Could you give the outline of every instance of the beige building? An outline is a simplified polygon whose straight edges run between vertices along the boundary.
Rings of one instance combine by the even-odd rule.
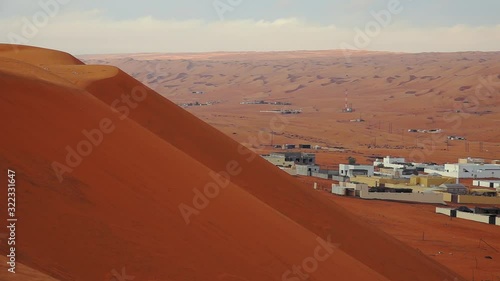
[[[410,185],[420,186],[425,187],[435,187],[439,186],[443,184],[451,184],[456,182],[456,179],[452,178],[437,176],[431,176],[427,175],[425,176],[414,176],[410,178]]]
[[[409,183],[408,180],[402,179],[398,179],[379,177],[375,176],[371,177],[365,176],[358,176],[351,178],[351,182],[363,183],[371,187],[379,186],[382,184],[405,184]]]

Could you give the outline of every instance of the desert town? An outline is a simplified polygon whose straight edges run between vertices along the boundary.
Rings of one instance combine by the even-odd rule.
[[[75,57],[60,51],[23,46],[0,45],[0,82],[7,88],[0,95],[5,131],[16,133],[0,140],[0,167],[16,171],[17,198],[23,199],[16,214],[23,218],[16,226],[17,264],[21,280],[94,280],[115,281],[109,273],[127,264],[127,272],[141,280],[241,280],[233,276],[219,275],[231,268],[245,280],[294,280],[289,269],[298,264],[303,268],[317,245],[329,241],[339,247],[311,274],[311,280],[392,280],[396,281],[493,280],[500,278],[500,234],[498,208],[500,100],[497,93],[499,52],[433,53],[406,54],[382,52],[359,52],[352,56],[352,63],[346,63],[341,51],[250,52],[244,53],[92,55]],[[1,255],[0,280],[5,279],[7,255]],[[0,252],[11,253],[1,242]],[[63,175],[54,169],[63,163]]]
[[[494,207],[480,207],[482,205],[500,205],[500,160],[494,160],[489,163],[483,159],[469,158],[459,159],[458,163],[446,164],[408,162],[405,158],[390,157],[378,158],[370,165],[364,165],[356,164],[354,158],[348,157],[349,163],[339,164],[337,170],[322,169],[320,165],[316,164],[316,155],[312,153],[287,151],[261,155],[266,160],[291,175],[306,176],[332,180],[331,193],[340,196],[350,196],[358,198],[433,204],[462,204],[458,209],[458,217],[496,225],[500,225],[500,208]],[[298,149],[311,149],[312,145],[300,144]],[[295,145],[283,145],[283,149],[294,149]],[[444,211],[449,215],[455,208]],[[443,208],[437,208],[436,211],[443,212]],[[315,182],[314,189],[318,188]],[[467,208],[474,205],[480,206]],[[457,216],[456,211],[453,216]]]
[[[429,59],[422,64],[435,77],[440,76],[435,64],[449,67],[462,76],[465,67],[482,60],[485,71],[496,65],[498,54],[367,55],[352,59],[360,65],[366,60],[369,66],[351,67],[348,78],[334,79],[336,73],[345,73],[345,67],[323,67],[316,56],[334,63],[342,59],[337,52],[294,53],[288,72],[301,75],[274,77],[273,65],[283,65],[288,59],[275,60],[290,54],[273,54],[268,67],[264,60],[268,54],[257,54],[258,60],[231,71],[223,61],[193,62],[194,69],[184,59],[162,62],[171,70],[161,70],[150,77],[187,70],[184,83],[193,83],[194,87],[176,86],[180,91],[159,93],[136,80],[147,71],[142,66],[156,61],[123,60],[130,75],[113,65],[95,65],[106,61],[82,60],[60,51],[21,46],[17,52],[8,45],[0,45],[0,80],[13,94],[2,93],[0,103],[6,130],[17,133],[0,141],[1,168],[16,171],[17,196],[23,200],[16,214],[23,218],[16,227],[16,241],[23,242],[16,255],[19,268],[25,263],[28,271],[20,270],[22,280],[31,280],[28,273],[35,271],[40,280],[49,280],[40,269],[65,281],[77,275],[82,280],[94,280],[109,273],[119,260],[128,264],[127,272],[148,281],[158,277],[168,280],[175,269],[197,264],[195,280],[217,280],[218,272],[245,265],[245,269],[237,272],[249,280],[281,280],[291,264],[301,264],[312,253],[319,242],[330,241],[339,246],[313,275],[316,280],[388,280],[420,281],[465,280],[494,280],[500,276],[500,232],[498,214],[498,104],[493,92],[479,109],[467,107],[470,92],[456,90],[481,78],[475,74],[468,79],[452,79],[450,75],[432,80],[418,73],[425,85],[443,93],[437,96],[447,102],[446,107],[429,109],[428,94],[407,94],[400,88],[419,87],[410,69],[394,65],[415,65],[415,60]],[[260,64],[259,74],[273,82],[273,93],[261,93],[258,80],[246,83],[236,76],[234,83],[248,87],[244,92],[226,88],[228,78],[215,81],[221,88],[201,87],[195,71],[228,75],[233,71],[244,77],[252,66]],[[66,163],[63,176],[53,172],[58,163]],[[378,65],[383,62],[393,65],[382,75]],[[262,260],[277,261],[268,279],[269,265]],[[187,219],[182,215],[187,206],[192,215]],[[391,83],[376,77],[394,76]],[[346,88],[350,88],[351,98],[346,102]],[[3,262],[0,280],[7,271]],[[1,242],[0,251],[10,253]],[[189,273],[177,280],[189,280]],[[237,54],[217,54],[221,56],[241,56]],[[463,61],[463,55],[475,60]],[[408,272],[421,272],[417,277]],[[373,93],[373,84],[380,88]],[[247,54],[237,60],[249,59]],[[205,69],[200,64],[214,66]]]
[[[325,0],[305,1],[294,0],[250,1],[234,0],[146,1],[21,0],[0,2],[0,195],[0,281],[500,281],[500,30],[500,1]]]

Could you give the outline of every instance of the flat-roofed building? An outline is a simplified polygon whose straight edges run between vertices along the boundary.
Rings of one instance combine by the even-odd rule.
[[[374,174],[374,166],[370,165],[354,165],[340,164],[339,167],[339,174],[342,176],[348,177],[363,176],[373,176]]]
[[[456,179],[452,178],[439,176],[424,175],[420,175],[418,176],[412,176],[410,179],[410,185],[418,185],[422,187],[436,187],[446,183],[456,183]]]
[[[315,159],[315,154],[304,153],[300,152],[276,152],[266,155],[262,155],[262,157],[271,163],[276,166],[285,167],[295,167],[295,165],[311,165],[311,166],[316,164]]]
[[[459,178],[485,179],[488,178],[500,178],[500,165],[496,164],[486,164],[464,163],[458,163],[456,164],[446,164],[437,168],[431,168],[425,169],[425,172],[429,174],[438,174],[446,177]]]
[[[474,186],[484,187],[491,188],[496,188],[497,190],[500,189],[500,179],[498,180],[474,180],[473,183]]]
[[[297,164],[295,165],[297,173],[295,174],[299,175],[308,176],[313,176],[314,173],[318,173],[320,170],[320,166],[316,165],[303,165]]]
[[[439,186],[440,188],[441,189],[448,193],[454,194],[457,195],[464,195],[468,193],[468,191],[467,187],[462,184],[443,184]]]

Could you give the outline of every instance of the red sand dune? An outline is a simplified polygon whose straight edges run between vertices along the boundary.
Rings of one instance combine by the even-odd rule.
[[[0,256],[0,280],[19,281],[58,281],[58,279],[55,279],[32,268],[26,266],[20,263],[17,265],[18,269],[16,274],[13,274],[8,271],[8,259],[4,256]]]
[[[167,100],[116,68],[84,65],[66,54],[48,50],[23,47],[12,53],[10,46],[0,46],[0,81],[3,89],[0,95],[0,118],[4,135],[0,142],[1,170],[16,169],[18,184],[18,261],[58,280],[112,280],[111,272],[124,270],[136,280],[300,280],[291,272],[295,265],[312,265],[308,280],[420,280],[424,281],[463,280],[450,270],[365,222],[271,165],[227,136]],[[225,188],[221,188],[216,196],[186,223],[179,210],[181,204],[192,206],[195,194],[209,184],[221,181],[221,177],[213,174],[234,174]],[[53,169],[54,161],[65,164],[67,145],[74,149],[91,134],[96,142],[88,156],[83,157],[78,165],[62,175],[64,180],[60,182]],[[325,261],[315,262],[312,257],[330,252]],[[146,92],[145,98],[133,102],[129,98]],[[337,247],[320,249],[330,239]],[[8,250],[2,240],[0,251],[3,256]],[[6,193],[2,191],[0,201],[5,202]]]

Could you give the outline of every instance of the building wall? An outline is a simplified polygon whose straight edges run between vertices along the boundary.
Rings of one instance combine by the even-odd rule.
[[[421,185],[421,182],[423,177],[415,176],[414,176],[410,178],[410,185]]]
[[[300,175],[306,176],[310,176],[313,174],[311,173],[315,173],[319,172],[320,168],[319,166],[307,165],[296,165],[297,174]]]
[[[456,187],[454,186],[449,187],[443,186],[439,187],[443,189],[448,193],[459,195],[465,195],[469,192],[468,191],[467,187],[463,186]]]
[[[374,177],[358,176],[350,179],[353,182],[357,182],[366,184],[369,186],[376,186],[382,184],[402,184],[407,183],[407,181],[400,179],[384,178],[378,177]]]
[[[294,164],[294,162],[285,161],[285,157],[267,156],[263,156],[264,160],[265,159],[272,164],[276,166],[281,166],[286,167],[295,165]]]
[[[496,181],[480,180],[474,180],[473,183],[474,186],[489,187],[487,188],[491,187],[496,188],[500,188],[500,181]]]
[[[384,167],[391,168],[404,168],[404,165],[400,164],[393,164],[396,163],[405,163],[407,159],[403,158],[393,158],[388,156],[384,158],[383,157],[382,161],[376,161],[374,162],[374,166],[376,166],[383,163]]]
[[[312,174],[313,177],[316,177],[324,179],[329,179],[329,175],[324,173],[314,172]]]
[[[441,170],[425,169],[425,173],[435,173],[439,174],[443,176],[455,178],[500,178],[500,165],[488,164],[481,165],[473,164],[444,164],[444,171]]]
[[[337,176],[333,175],[332,174],[331,179],[335,181],[344,182],[348,180],[347,178],[342,176]]]
[[[409,180],[412,184],[414,180],[417,184],[424,187],[436,187],[446,183],[455,183],[456,180],[452,178],[440,177],[413,177]]]
[[[402,169],[386,168],[380,168],[379,171],[380,174],[390,176],[397,176],[401,175]]]
[[[347,182],[339,182],[338,186],[345,187],[345,188],[349,188],[357,190],[360,190],[364,188],[368,188],[368,185],[364,184],[359,184]]]
[[[379,183],[384,183],[384,180],[381,179],[377,177],[362,177],[358,176],[358,177],[351,178],[351,181],[353,181],[365,184],[369,186],[375,186],[381,184]]]
[[[264,159],[276,166],[290,167],[294,167],[296,163],[304,165],[315,165],[315,154],[298,153],[280,154],[276,153],[272,153],[268,155],[261,155]]]
[[[461,164],[484,164],[485,162],[485,160],[480,158],[460,158],[462,159],[458,159],[458,163]]]
[[[436,213],[441,214],[448,215],[446,216],[451,216],[451,213],[452,209],[448,208],[446,208],[436,207]]]
[[[351,165],[341,164],[340,163],[339,168],[340,175],[345,176],[352,177],[354,176],[353,171],[356,170],[365,170],[367,175],[369,176],[373,176],[374,174],[374,168],[373,166],[365,165]]]
[[[385,164],[384,162],[384,167],[389,168],[400,169],[405,168],[405,165],[403,164],[386,163]]]
[[[474,221],[484,223],[489,224],[490,220],[489,216],[474,214],[473,213],[459,212],[458,210],[457,214],[457,218],[460,218]]]
[[[464,212],[456,211],[456,217],[459,218],[474,221],[483,223],[490,224],[490,216],[488,216],[476,214]],[[441,214],[447,215],[448,216],[452,216],[452,210],[453,209],[436,207],[436,213]],[[500,219],[497,217],[494,222],[494,224],[499,225],[500,225]]]
[[[440,204],[444,204],[443,195],[442,193],[387,193],[373,192],[369,192],[367,187],[362,188],[360,193],[360,197],[364,199],[374,199],[396,201],[414,202],[423,203]]]
[[[458,198],[458,203],[463,204],[489,204],[496,205],[500,204],[500,197],[493,197],[481,196],[463,195],[459,195]]]
[[[289,174],[294,176],[295,174],[296,176],[296,169],[292,168],[279,168],[283,171]]]
[[[332,193],[337,195],[344,196],[346,195],[346,188],[341,186],[336,185],[332,185]]]
[[[406,161],[406,159],[404,158],[399,158],[387,156],[387,157],[384,158],[383,161],[384,164],[390,164],[398,162],[399,163],[405,163]]]
[[[451,202],[452,200],[452,194],[450,193],[443,193],[443,200],[446,202]]]
[[[412,164],[413,164],[415,168],[423,169],[427,168],[432,169],[440,167],[440,165],[427,164],[423,163],[417,163],[413,162]]]

